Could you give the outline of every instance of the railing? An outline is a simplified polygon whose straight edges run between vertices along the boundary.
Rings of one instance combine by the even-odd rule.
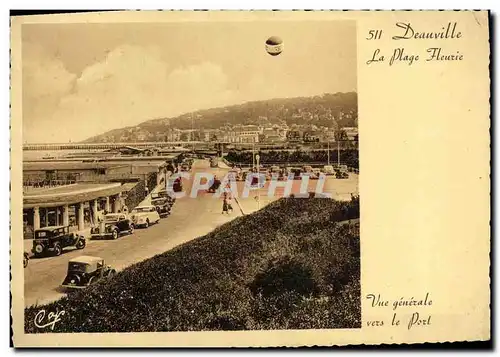
[[[74,184],[77,182],[74,180],[42,180],[36,181],[32,180],[28,180],[23,182],[23,192],[30,192],[44,189],[70,185]]]

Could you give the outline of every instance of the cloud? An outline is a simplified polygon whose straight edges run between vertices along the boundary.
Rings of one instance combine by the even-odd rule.
[[[49,94],[58,100],[52,111],[37,112],[31,117],[24,117],[33,124],[25,126],[25,140],[30,141],[39,137],[38,141],[54,141],[81,140],[114,128],[134,125],[151,118],[177,115],[187,111],[234,103],[239,101],[237,93],[228,89],[228,78],[220,66],[212,63],[202,63],[190,66],[170,69],[167,62],[156,49],[128,45],[115,48],[100,62],[91,65],[84,69],[78,78],[64,70],[64,66],[55,59],[48,59],[38,62],[38,57],[25,69],[26,75],[36,79],[23,83],[30,94],[26,100],[28,105],[42,101]],[[50,69],[45,75],[37,76],[34,72],[42,67]],[[40,129],[41,122],[54,124]],[[40,116],[45,116],[44,120],[39,120]],[[43,81],[49,85],[44,88]]]
[[[169,52],[154,46],[122,45],[114,48],[100,61],[90,64],[78,74],[70,73],[57,57],[47,55],[42,47],[30,44],[23,58],[23,118],[24,140],[28,142],[55,142],[80,141],[113,129],[136,125],[149,119],[174,116],[190,111],[278,97],[289,97],[322,93],[322,86],[308,76],[304,69],[283,69],[283,63],[275,61],[264,66],[258,66],[258,71],[250,70],[246,80],[233,83],[228,75],[218,63],[202,62],[186,66],[172,67],[169,63]]]
[[[62,62],[57,58],[48,56],[37,44],[31,46],[27,46],[25,57],[22,64],[23,82],[23,131],[25,135],[25,140],[32,141],[37,141],[38,137],[50,135],[50,131],[53,130],[52,114],[56,111],[60,101],[64,96],[71,92],[75,84],[76,76],[68,71]]]

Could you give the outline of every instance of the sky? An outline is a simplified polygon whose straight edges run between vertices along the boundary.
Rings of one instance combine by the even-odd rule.
[[[258,21],[244,22],[202,22],[160,23],[24,24],[22,28],[23,116],[23,143],[77,142],[112,129],[135,125],[151,119],[176,116],[191,111],[235,104],[256,100],[356,91],[357,75],[355,22],[351,21]],[[265,50],[265,41],[272,35],[281,37],[285,48],[279,56],[270,56]]]

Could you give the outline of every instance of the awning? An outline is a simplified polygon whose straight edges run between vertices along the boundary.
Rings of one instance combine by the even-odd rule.
[[[62,206],[67,204],[69,205],[93,200],[104,197],[116,195],[123,192],[127,192],[138,183],[127,183],[120,186],[89,192],[72,194],[58,197],[32,197],[23,199],[23,209],[38,207],[53,207]]]

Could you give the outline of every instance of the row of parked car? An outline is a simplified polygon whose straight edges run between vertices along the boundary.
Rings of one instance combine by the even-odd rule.
[[[160,219],[169,215],[175,200],[164,191],[152,194],[151,205],[145,205],[134,208],[128,217],[126,213],[112,213],[106,214],[101,222],[96,226],[91,228],[91,237],[100,239],[105,238],[116,239],[124,234],[132,234],[135,227],[141,227],[148,228],[150,224],[158,223]],[[61,285],[62,289],[69,292],[84,288],[104,278],[111,278],[117,271],[110,266],[105,264],[104,258],[83,255],[69,260],[67,273]],[[32,250],[36,258],[49,255],[58,256],[62,254],[64,248],[73,246],[77,249],[84,249],[86,245],[86,240],[84,236],[71,232],[69,226],[50,226],[35,230]],[[26,268],[30,259],[29,254],[24,252],[24,267]]]
[[[135,227],[147,228],[152,224],[158,223],[160,219],[169,216],[176,198],[169,196],[165,190],[152,194],[151,205],[142,205],[134,208],[129,214],[123,213],[111,213],[105,214],[101,220],[95,226],[91,227],[91,239],[116,239],[125,234],[133,234]],[[86,245],[86,238],[83,236],[74,232],[70,232],[70,226],[50,226],[35,230],[32,251],[35,258],[50,256],[58,256],[62,254],[65,247],[76,247],[76,249],[84,249]],[[28,253],[24,253],[24,265],[27,266],[30,257]]]
[[[333,176],[338,179],[345,179],[349,178],[348,169],[346,165],[335,166],[331,165],[326,165],[322,168],[314,168],[311,166],[307,165],[302,167],[285,167],[273,166],[266,168],[260,168],[259,172],[266,175],[266,179],[270,180],[273,176],[277,176],[278,180],[286,180],[292,173],[295,180],[301,179],[304,175],[309,177],[311,179],[318,179],[321,174],[328,176]],[[231,169],[230,174],[232,174],[237,181],[245,181],[248,174],[257,171],[256,169],[241,169],[236,167]]]

